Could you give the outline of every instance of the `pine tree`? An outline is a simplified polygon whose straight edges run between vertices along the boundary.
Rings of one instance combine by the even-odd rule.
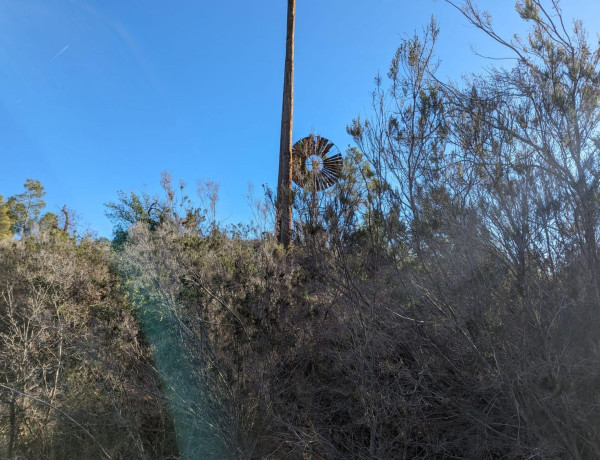
[[[6,202],[3,199],[2,195],[0,195],[0,239],[13,236],[12,227],[12,222],[9,213],[9,209]]]
[[[8,203],[9,213],[13,221],[13,232],[23,236],[31,234],[37,224],[40,213],[46,204],[43,198],[45,191],[39,180],[27,178],[24,185],[25,191],[22,193],[9,198]]]

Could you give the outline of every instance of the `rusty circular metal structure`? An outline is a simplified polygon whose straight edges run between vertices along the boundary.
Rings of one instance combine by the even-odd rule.
[[[343,163],[342,156],[338,148],[329,140],[319,135],[310,135],[294,143],[292,150],[293,172],[293,181],[302,188],[317,191],[325,190],[335,184],[341,176]]]

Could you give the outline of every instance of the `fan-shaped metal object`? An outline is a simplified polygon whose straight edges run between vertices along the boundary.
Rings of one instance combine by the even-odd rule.
[[[313,190],[320,191],[328,188],[336,183],[341,176],[343,163],[342,156],[339,150],[332,142],[325,138],[318,135],[310,135],[294,143],[292,148],[293,170],[293,181],[299,186]]]

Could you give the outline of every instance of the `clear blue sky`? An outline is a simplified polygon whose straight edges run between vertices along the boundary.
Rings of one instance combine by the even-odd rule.
[[[104,213],[104,203],[116,199],[117,190],[157,192],[163,169],[186,182],[193,192],[198,179],[209,179],[221,184],[217,217],[226,224],[249,220],[252,214],[245,198],[249,181],[260,191],[261,184],[276,185],[284,53],[286,0],[159,1],[145,0],[0,0],[0,193],[6,197],[20,192],[27,177],[39,179],[47,190],[47,210],[57,212],[64,203],[77,212],[82,222],[101,236],[110,236],[112,227]],[[297,0],[294,140],[314,131],[332,139],[343,152],[352,142],[344,128],[355,116],[369,113],[369,96],[376,73],[385,73],[400,39],[427,24],[433,13],[441,26],[438,53],[441,75],[456,79],[462,74],[479,70],[486,63],[472,54],[472,45],[484,53],[497,54],[496,50],[454,10],[441,0]],[[583,18],[593,40],[597,38],[600,1],[570,0],[563,2],[566,16]],[[490,10],[500,28],[508,32],[523,31],[523,25],[514,12],[513,1],[481,0],[479,5]]]

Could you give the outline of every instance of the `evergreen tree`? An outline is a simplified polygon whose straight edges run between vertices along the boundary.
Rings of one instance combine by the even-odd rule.
[[[43,198],[45,191],[39,180],[27,178],[24,185],[25,191],[22,193],[9,198],[8,203],[9,211],[13,222],[13,232],[22,236],[27,236],[34,230],[37,224],[40,213],[46,204]]]
[[[40,230],[47,231],[52,231],[58,229],[58,217],[55,213],[47,212],[40,218],[39,222],[39,226]]]
[[[2,195],[0,195],[0,239],[7,237],[13,236],[12,228],[12,224],[9,213],[9,209],[6,202],[3,199]]]

